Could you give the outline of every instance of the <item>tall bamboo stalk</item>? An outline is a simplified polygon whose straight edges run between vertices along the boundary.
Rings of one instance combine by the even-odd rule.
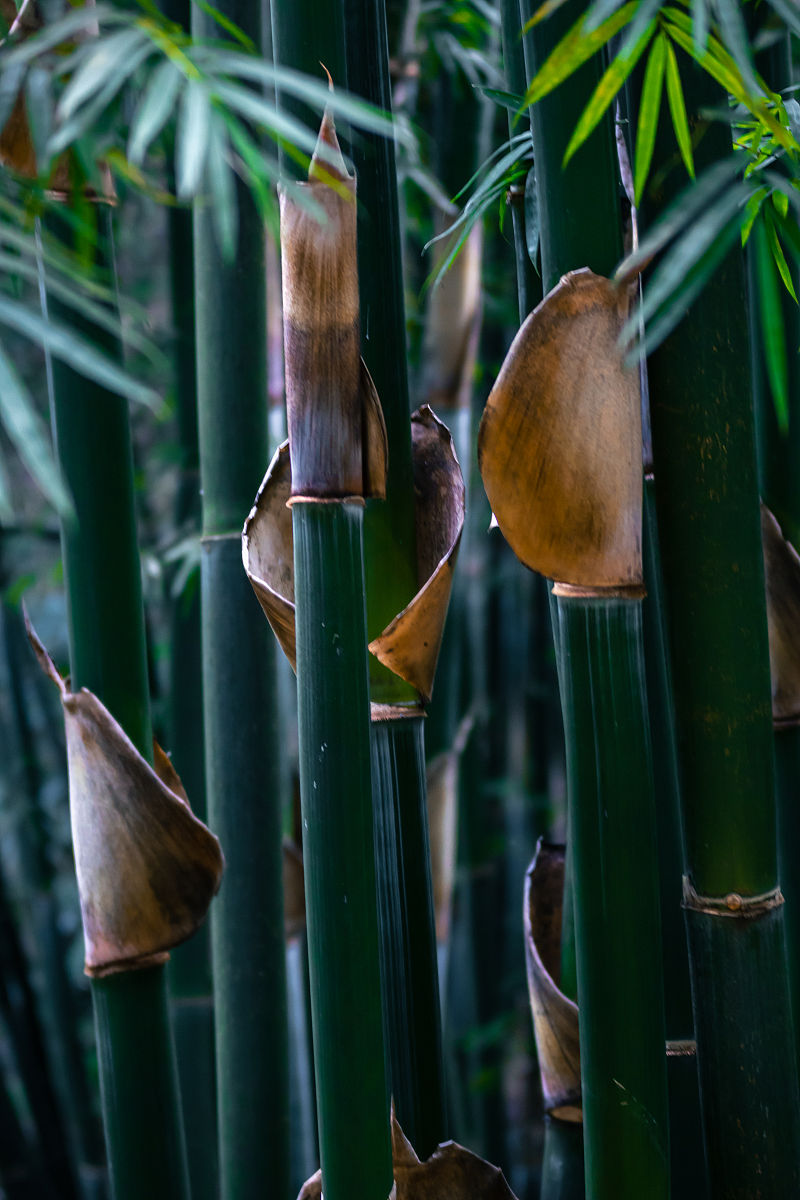
[[[374,479],[360,384],[355,184],[339,154],[337,163],[312,161],[308,189],[326,214],[324,226],[285,192],[281,198],[287,413],[291,456],[300,770],[313,1033],[323,1191],[330,1200],[353,1196],[388,1196],[392,1186],[387,1083],[384,1058],[370,755],[369,698],[363,552],[364,495],[383,488],[383,469],[377,466]],[[329,116],[324,118],[319,140],[335,157],[339,146]],[[278,23],[273,29],[276,53],[283,62]]]
[[[251,198],[238,187],[238,236],[232,261],[224,260],[216,239],[213,216],[208,205],[196,206],[194,217],[195,298],[200,462],[203,493],[202,596],[204,717],[209,818],[225,846],[229,871],[212,918],[220,1177],[222,1200],[261,1196],[266,1178],[279,1196],[287,1194],[289,1173],[287,1019],[281,847],[282,819],[281,726],[275,646],[241,568],[240,534],[268,455],[265,240],[264,225]],[[257,46],[261,46],[261,6],[253,0],[227,0],[220,8]],[[196,36],[215,36],[218,26],[195,7],[192,27]]]
[[[519,412],[527,412],[529,382],[515,401],[515,390],[535,369],[548,389],[550,354],[555,365],[554,406],[571,426],[589,418],[581,406],[582,384],[574,371],[581,356],[579,327],[587,316],[573,287],[598,297],[609,286],[580,271],[553,290],[519,333],[488,404],[482,428],[484,482],[502,529],[525,562],[556,578],[556,638],[568,763],[569,837],[572,843],[587,1193],[594,1198],[670,1194],[663,1005],[652,774],[645,690],[641,614],[641,429],[633,384],[622,371],[614,405],[620,424],[606,452],[618,461],[614,484],[606,488],[579,447],[580,435],[570,447],[555,423],[546,453],[565,468],[564,514],[555,518],[561,465],[552,467],[549,484],[539,473],[525,474],[546,446],[535,433],[533,459],[512,444],[522,437]],[[542,274],[546,293],[566,270],[586,267],[609,274],[621,252],[616,160],[610,120],[602,123],[564,171],[561,164],[571,130],[599,78],[603,65],[595,59],[531,113],[541,230]],[[584,6],[568,2],[526,37],[526,63],[531,77]],[[585,502],[592,506],[597,545],[575,510],[573,523],[566,514],[580,493],[579,475],[591,469],[595,486]],[[537,546],[522,480],[536,479],[536,501],[551,512],[551,529]],[[499,462],[517,476],[520,496],[505,507],[497,490]],[[626,550],[599,531],[608,519],[618,532],[626,528]],[[501,457],[488,462],[490,437],[509,438]],[[611,290],[604,319],[597,308],[591,320],[614,322]],[[608,366],[619,359],[609,343]],[[596,345],[589,369],[603,356]],[[523,18],[533,15],[523,3]]]
[[[52,413],[59,464],[74,499],[75,519],[62,525],[62,553],[66,578],[72,688],[87,688],[102,700],[146,760],[153,756],[140,571],[134,509],[133,468],[127,403],[60,364],[53,364]],[[164,963],[91,979],[106,1141],[114,1200],[132,1200],[143,1195],[188,1200],[186,1159],[173,1048],[167,1013]],[[95,209],[101,246],[110,247],[110,210],[103,204]]]
[[[370,696],[374,714],[371,737],[373,793],[378,853],[383,990],[391,1089],[399,1122],[422,1160],[428,1157],[446,1136],[438,977],[429,850],[423,721],[420,697],[413,687],[370,657]],[[352,147],[359,189],[358,256],[363,358],[374,380],[386,422],[388,461],[385,499],[367,501],[364,530],[365,571],[368,637],[379,635],[417,591],[415,496],[412,468],[401,241],[394,145],[386,138],[363,134]],[[384,0],[345,0],[344,11],[347,30],[346,55],[347,83],[352,91],[389,112],[392,103]]]
[[[751,392],[748,383],[748,335],[741,250],[732,251],[689,313],[648,362],[659,534],[668,610],[687,854],[684,890],[707,1158],[713,1197],[786,1196],[797,1190],[800,1165],[797,1077],[784,948],[784,904],[777,882],[770,689]],[[698,111],[719,102],[715,86],[693,69],[683,76],[688,109],[696,127]],[[698,168],[730,153],[730,132],[721,124],[707,129],[695,153]],[[647,216],[664,206],[682,183],[671,175],[647,201]]]

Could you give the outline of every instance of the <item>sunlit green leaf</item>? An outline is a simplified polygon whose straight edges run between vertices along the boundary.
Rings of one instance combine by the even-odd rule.
[[[666,57],[666,89],[673,128],[678,146],[689,176],[694,180],[695,174],[691,136],[679,70],[675,53],[671,43],[665,37]]]
[[[761,340],[778,426],[782,433],[788,432],[788,368],[785,335],[777,271],[765,225],[760,220],[754,227],[752,240],[755,259],[758,294],[757,306],[761,328]]]
[[[590,34],[586,34],[583,15],[572,27],[554,49],[530,85],[524,97],[524,106],[529,106],[545,96],[572,74],[612,38],[633,16],[637,8],[637,0],[630,0],[627,4]]]
[[[661,33],[654,42],[649,56],[643,82],[638,120],[635,151],[634,184],[635,203],[639,205],[652,160],[658,126],[658,122],[661,105],[666,61],[666,39]]]
[[[774,258],[774,263],[787,290],[797,304],[797,297],[789,266],[786,260],[784,252],[780,242],[771,212],[767,208],[764,213],[764,223],[768,245]]]
[[[657,23],[652,20],[628,56],[624,58],[615,56],[600,80],[594,92],[574,129],[564,156],[564,166],[595,128],[624,83],[638,62],[649,43]]]
[[[715,5],[721,38],[731,55],[748,87],[753,91],[757,90],[752,53],[749,39],[742,12],[742,6],[739,0],[715,0]]]
[[[543,20],[549,17],[561,7],[567,0],[545,0],[523,27],[523,33],[527,32],[532,28]]]
[[[754,223],[759,213],[763,201],[767,194],[767,190],[762,188],[755,192],[748,200],[745,206],[743,222],[741,228],[741,236],[743,246],[747,243]]]
[[[33,409],[31,398],[9,358],[0,346],[0,419],[7,434],[38,487],[56,507],[61,514],[69,514],[72,510],[71,501],[54,458],[45,426]]]

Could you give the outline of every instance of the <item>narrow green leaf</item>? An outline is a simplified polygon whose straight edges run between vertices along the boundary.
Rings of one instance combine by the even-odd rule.
[[[10,116],[20,89],[23,85],[26,68],[24,64],[20,64],[10,67],[4,67],[0,72],[0,132],[4,128]]]
[[[741,229],[741,238],[743,246],[747,243],[755,220],[759,213],[763,201],[768,193],[766,189],[761,188],[752,195],[745,206],[744,212],[745,214]]]
[[[224,124],[217,114],[212,114],[209,136],[207,172],[211,194],[212,210],[216,233],[222,254],[228,260],[232,259],[235,250],[238,228],[238,207],[232,165],[228,162],[229,154],[228,136]]]
[[[61,46],[76,34],[86,30],[87,26],[95,28],[99,22],[104,26],[115,24],[131,25],[136,19],[135,14],[121,10],[109,5],[100,4],[74,9],[66,16],[48,25],[42,30],[6,52],[2,56],[3,70],[18,64],[28,64],[48,51]]]
[[[211,108],[205,82],[188,81],[181,100],[176,138],[176,186],[178,196],[182,199],[189,199],[197,193],[203,173],[208,147]]]
[[[531,167],[528,171],[525,182],[524,206],[526,247],[530,259],[533,265],[537,267],[540,238],[540,225],[537,188],[535,172],[535,168]]]
[[[82,64],[74,73],[59,102],[58,115],[60,120],[65,121],[75,113],[82,104],[106,87],[116,78],[121,86],[128,73],[128,65],[133,57],[135,62],[137,51],[146,45],[149,54],[155,52],[156,47],[139,28],[121,30],[101,37],[98,44],[90,43],[91,49],[85,54]]]
[[[764,218],[767,240],[773,257],[774,263],[787,290],[797,304],[798,300],[789,266],[786,260],[785,255],[776,230],[775,223],[769,208],[764,208]]]
[[[525,33],[558,10],[567,0],[545,0],[523,27],[522,32]]]
[[[49,160],[48,153],[48,145],[51,134],[54,103],[52,89],[52,78],[49,71],[39,66],[33,66],[28,72],[25,85],[25,97],[30,131],[36,159],[37,171],[41,176],[46,172]]]
[[[31,399],[16,370],[2,348],[0,348],[0,418],[8,436],[38,487],[53,504],[61,515],[69,515],[72,511],[71,500],[62,479],[50,445],[46,428],[33,409]]]
[[[654,150],[662,98],[666,59],[666,38],[660,33],[654,42],[649,55],[642,88],[635,149],[634,193],[636,206],[640,204],[642,194],[648,175]]]
[[[753,249],[755,257],[758,292],[758,308],[762,338],[762,347],[779,430],[785,435],[788,431],[788,369],[785,334],[778,279],[775,263],[764,223],[759,220],[753,228]]]
[[[771,7],[785,23],[788,29],[796,36],[800,36],[800,12],[797,8],[794,0],[769,0]]]
[[[161,131],[174,110],[177,95],[184,81],[184,77],[171,60],[166,59],[157,66],[150,79],[142,100],[137,109],[132,122],[128,144],[128,157],[131,162],[138,164],[142,163],[151,144]]]
[[[626,258],[617,270],[617,277],[626,277],[636,273],[670,241],[693,221],[721,190],[730,187],[741,171],[742,165],[739,157],[734,156],[715,164],[701,175],[696,182],[687,186],[664,211],[643,238],[637,250]]]
[[[691,20],[693,36],[693,42],[695,49],[698,54],[704,50],[708,41],[709,22],[708,0],[691,0]]]
[[[493,101],[501,107],[508,109],[516,113],[522,104],[523,97],[519,94],[514,93],[500,89],[482,86],[475,89],[477,91]]]
[[[228,16],[216,7],[204,0],[193,0],[199,9],[208,15],[236,41],[252,54],[256,51],[256,46],[252,39]]]
[[[672,123],[680,153],[690,178],[695,179],[692,143],[684,97],[676,55],[669,39],[664,38],[666,50],[666,88]]]
[[[742,13],[742,7],[739,0],[714,0],[722,42],[729,51],[745,82],[753,90],[757,90],[751,46]]]
[[[590,4],[585,14],[585,23],[586,31],[590,32],[594,30],[612,15],[615,11],[621,7],[623,0],[594,0],[594,3]]]
[[[564,156],[563,164],[566,165],[574,153],[593,131],[639,60],[647,46],[656,28],[656,22],[652,20],[627,57],[615,56],[604,73],[573,131]]]
[[[156,409],[162,402],[153,389],[132,379],[126,371],[70,328],[49,321],[25,304],[0,295],[0,322],[40,345],[81,374],[92,379],[118,394]]]
[[[622,8],[590,34],[585,33],[583,16],[576,22],[554,49],[526,91],[523,107],[530,106],[554,89],[588,60],[625,26],[637,10],[637,0],[630,0]]]
[[[788,214],[789,201],[787,196],[782,193],[772,193],[772,202],[775,209],[781,217],[785,218]]]
[[[735,216],[740,228],[742,212],[750,193],[746,185],[741,183],[728,189],[687,228],[670,249],[654,272],[644,291],[642,314],[645,321],[675,295],[687,274],[702,258]]]

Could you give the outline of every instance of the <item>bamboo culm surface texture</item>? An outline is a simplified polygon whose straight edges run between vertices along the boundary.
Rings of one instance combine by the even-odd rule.
[[[226,856],[226,878],[212,911],[211,929],[214,988],[221,1200],[248,1200],[262,1195],[266,1178],[277,1197],[287,1195],[289,1185],[288,1048],[281,842],[281,719],[276,670],[277,648],[242,569],[240,534],[269,457],[266,346],[265,231],[263,221],[245,187],[238,187],[238,237],[232,261],[222,258],[208,206],[197,206],[194,215],[195,302],[200,460],[203,492],[202,609],[204,714],[209,823],[218,835]],[[224,14],[261,46],[261,7],[246,0],[225,0]],[[195,35],[215,37],[219,25],[195,8],[192,27]]]
[[[392,1094],[399,1123],[421,1159],[429,1157],[446,1135],[441,1028],[439,1018],[439,986],[435,946],[425,774],[423,716],[373,723],[371,734],[373,793],[393,800],[393,804],[375,803],[376,852],[383,988]]]
[[[76,518],[62,526],[62,552],[66,580],[72,689],[87,687],[100,698],[147,760],[153,757],[140,569],[134,508],[133,465],[127,402],[59,364],[53,364],[53,420],[59,464],[74,501]],[[114,1200],[139,1200],[145,1193],[153,1199],[189,1200],[183,1128],[178,1098],[171,1031],[167,1017],[165,967],[157,966],[91,981],[105,1133]],[[110,247],[110,213],[102,208],[97,213],[102,247]],[[158,1098],[150,1091],[155,1081],[165,1089]]]
[[[642,649],[642,601],[634,599],[581,599],[559,596],[558,605],[557,652],[565,727],[569,797],[569,832],[575,855],[574,887],[587,1194],[593,1200],[613,1196],[617,1200],[665,1200],[670,1195],[661,944],[653,913],[658,913],[658,868],[653,805],[653,783]]]
[[[720,267],[690,312],[648,361],[659,535],[668,612],[689,882],[695,891],[686,912],[705,1139],[713,1198],[774,1200],[796,1193],[800,1182],[800,1114],[783,932],[786,909],[773,890],[778,882],[770,685],[752,400],[747,383],[750,365],[742,252],[737,245]],[[689,70],[683,81],[690,114],[720,103],[716,86]],[[711,125],[698,147],[696,168],[730,154],[730,132],[724,125]],[[683,180],[668,177],[666,185],[645,204],[645,217],[668,202]],[[748,908],[746,897],[770,896],[777,905]]]
[[[388,1197],[392,1187],[387,1085],[383,1041],[370,761],[370,727],[363,578],[363,507],[358,503],[320,503],[297,501],[292,506],[295,575],[300,773],[311,998],[320,1147],[325,1200]]]

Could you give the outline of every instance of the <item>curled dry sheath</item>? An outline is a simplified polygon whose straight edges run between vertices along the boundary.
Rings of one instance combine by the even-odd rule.
[[[167,951],[189,937],[202,922],[221,881],[224,862],[218,839],[193,815],[179,779],[165,753],[155,746],[153,768],[147,763],[103,704],[87,689],[71,693],[30,625],[27,632],[41,667],[59,688],[64,713],[68,760],[71,822],[85,946],[85,970],[93,977],[132,969],[165,959]]]

